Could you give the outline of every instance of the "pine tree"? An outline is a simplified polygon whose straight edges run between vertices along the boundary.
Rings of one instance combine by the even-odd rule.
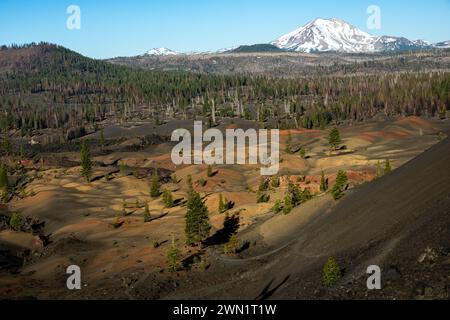
[[[331,147],[332,150],[337,150],[341,144],[342,142],[339,131],[335,126],[331,131],[329,135],[329,143]]]
[[[210,231],[211,227],[209,221],[209,216],[208,209],[201,199],[199,193],[192,191],[189,197],[187,204],[187,212],[185,216],[185,226],[186,242],[188,245],[192,245],[196,243],[200,243],[209,236]]]
[[[4,164],[0,165],[0,189],[1,191],[5,191],[9,188],[8,183],[7,170],[6,165],[2,165]]]
[[[288,154],[292,154],[291,143],[292,145],[292,138],[291,133],[289,130],[287,139],[286,141],[285,152]]]
[[[226,211],[225,208],[225,203],[224,203],[222,194],[219,194],[219,213],[222,213]]]
[[[325,177],[324,171],[322,171],[321,174],[320,191],[322,192],[326,192],[328,189],[328,181]]]
[[[8,136],[5,136],[4,140],[3,141],[3,148],[8,156],[9,155],[10,155],[12,151],[12,146],[11,141],[10,141]]]
[[[119,164],[119,171],[122,176],[125,176],[126,172],[126,167],[123,161],[120,161]]]
[[[100,144],[103,148],[105,144],[104,131],[105,130],[101,129],[100,134]]]
[[[187,190],[188,196],[189,198],[194,191],[193,187],[192,176],[189,174],[187,177]]]
[[[151,216],[151,215],[148,204],[145,205],[144,214],[144,221],[145,223],[150,222],[152,217]]]
[[[16,213],[13,213],[10,219],[10,226],[12,230],[16,231],[20,231],[22,230],[23,218],[20,214]]]
[[[208,165],[207,170],[207,177],[212,177],[214,174],[213,170],[211,165]]]
[[[271,184],[272,188],[278,188],[280,185],[280,180],[278,176],[273,176],[271,179]]]
[[[174,205],[173,197],[171,191],[166,189],[163,193],[163,201],[166,208],[172,208]]]
[[[383,172],[381,168],[381,164],[379,160],[377,162],[376,173],[378,178],[382,176],[383,176]]]
[[[288,195],[290,198],[290,202],[292,207],[296,207],[297,206],[302,202],[302,194],[300,190],[297,185],[296,185],[290,181],[289,180],[288,188],[287,193],[288,191]]]
[[[302,159],[305,159],[306,157],[306,150],[302,147],[300,151],[300,155]]]
[[[151,181],[150,192],[150,196],[154,198],[156,198],[160,196],[160,185],[158,172],[156,168],[153,171]]]
[[[88,144],[87,140],[83,140],[80,153],[81,157],[81,174],[86,180],[88,182],[90,181],[92,174],[92,164],[90,156],[89,144]]]
[[[170,248],[166,251],[167,265],[168,268],[170,272],[175,272],[179,270],[181,265],[181,253],[175,240],[173,236],[172,240],[172,244]]]
[[[293,207],[291,197],[289,194],[286,194],[284,200],[283,213],[285,214],[289,214],[292,210]]]
[[[265,191],[267,191],[269,184],[267,180],[263,178],[261,178],[261,179],[258,190],[262,192]]]
[[[346,174],[344,171],[340,170],[337,174],[336,181],[331,191],[332,197],[336,200],[340,199],[344,194],[344,190],[345,190],[348,179]]]
[[[283,206],[281,200],[276,200],[273,207],[272,206],[272,211],[277,214],[281,212],[283,210]]]
[[[333,257],[329,257],[323,268],[323,281],[326,286],[330,287],[337,283],[342,277],[342,275],[341,270],[337,262]]]
[[[385,175],[389,174],[392,170],[389,159],[387,159],[385,165],[384,171],[384,175]]]

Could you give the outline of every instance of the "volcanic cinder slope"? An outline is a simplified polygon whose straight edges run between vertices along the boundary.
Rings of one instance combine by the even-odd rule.
[[[361,186],[348,194],[341,202],[305,223],[299,218],[303,212],[295,212],[297,219],[289,217],[275,225],[280,237],[272,237],[273,247],[265,253],[236,260],[216,257],[225,266],[234,266],[232,275],[222,274],[222,280],[196,290],[180,292],[169,297],[188,298],[217,298],[276,299],[317,298],[321,299],[336,298],[385,298],[392,299],[431,298],[448,299],[450,295],[450,168],[450,139],[446,139],[387,176]],[[333,288],[327,289],[321,284],[322,268],[328,257],[335,257],[344,271],[344,278]],[[379,265],[382,270],[382,290],[369,291],[366,286],[366,268],[370,265]],[[321,199],[316,204],[321,207],[326,199]],[[298,228],[292,226],[297,220]]]

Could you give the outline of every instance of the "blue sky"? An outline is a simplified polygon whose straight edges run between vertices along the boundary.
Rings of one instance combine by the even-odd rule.
[[[318,17],[324,18],[339,17],[361,29],[376,35],[389,35],[404,36],[411,39],[426,39],[433,42],[450,40],[450,0],[419,1],[415,0],[343,0],[339,1],[321,0],[125,0],[0,0],[0,44],[23,43],[45,41],[60,44],[90,57],[101,58],[141,54],[155,47],[165,47],[180,51],[207,51],[242,44],[266,43]],[[67,7],[73,4],[81,8],[81,30],[66,29]],[[381,30],[367,30],[366,23],[368,16],[366,10],[369,5],[378,5],[381,10]]]

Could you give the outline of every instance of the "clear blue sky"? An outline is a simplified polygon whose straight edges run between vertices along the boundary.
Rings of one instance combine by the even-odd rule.
[[[324,18],[339,17],[363,30],[378,35],[387,35],[404,36],[411,39],[426,39],[433,42],[450,40],[450,0],[432,0],[426,1],[408,0],[328,0],[151,0],[0,0],[0,44],[39,42],[44,41],[60,44],[90,57],[101,58],[142,54],[153,47],[165,47],[179,51],[206,51],[243,44],[266,43],[318,17]],[[375,32],[366,28],[367,7],[373,4],[381,7],[382,29]],[[66,10],[71,3],[81,7],[81,30],[67,30],[66,25],[67,15]]]

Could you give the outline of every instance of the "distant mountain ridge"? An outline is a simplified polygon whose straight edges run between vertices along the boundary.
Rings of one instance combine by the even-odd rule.
[[[158,48],[148,51],[145,55],[156,56],[169,56],[203,54],[240,53],[259,52],[303,52],[308,53],[319,52],[369,53],[405,51],[427,49],[445,49],[450,48],[450,41],[445,41],[434,44],[428,41],[422,39],[416,40],[411,40],[404,37],[390,36],[385,35],[381,36],[374,36],[355,27],[342,19],[335,18],[327,19],[318,18],[291,32],[284,35],[269,43],[237,46],[230,48],[217,50],[217,51],[181,53],[165,48]]]
[[[424,49],[439,48],[445,48],[449,46],[449,41],[435,45],[425,40],[416,40],[412,41],[404,37],[386,36],[374,36],[355,27],[343,20],[335,18],[329,19],[321,19],[319,18],[271,42],[274,45],[281,49],[298,52],[328,52],[330,51],[352,53],[366,53]]]

